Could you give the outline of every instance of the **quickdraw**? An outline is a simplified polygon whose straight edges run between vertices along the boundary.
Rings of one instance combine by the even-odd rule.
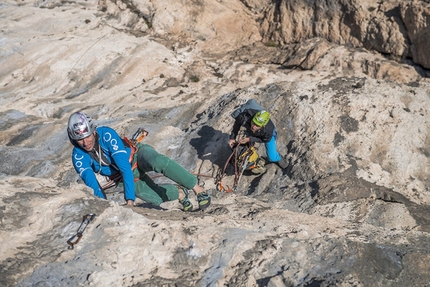
[[[74,249],[74,245],[78,244],[81,239],[83,235],[83,233],[89,223],[94,219],[95,216],[96,215],[91,213],[84,216],[83,215],[83,220],[77,231],[78,232],[67,241],[67,244],[69,244],[68,249],[70,250]]]
[[[134,147],[137,143],[138,143],[142,141],[147,135],[148,137],[149,132],[147,130],[140,128],[132,135],[131,142]]]

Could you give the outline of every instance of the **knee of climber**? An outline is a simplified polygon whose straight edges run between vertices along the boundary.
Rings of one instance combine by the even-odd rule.
[[[147,166],[150,170],[153,170],[157,172],[161,172],[164,168],[165,169],[168,164],[170,160],[167,156],[164,155],[159,153],[154,149],[151,146],[143,144],[141,144],[137,147],[139,147],[138,160],[142,165],[142,168],[143,166],[145,170]]]
[[[167,156],[160,154],[158,154],[154,156],[147,162],[153,167],[154,171],[155,171],[159,173],[162,173],[164,169],[168,166],[171,159],[170,160]]]
[[[154,191],[150,190],[142,191],[144,190],[137,190],[136,193],[136,197],[137,197],[144,201],[148,203],[150,203],[156,206],[158,206],[165,201],[156,193]]]
[[[278,162],[281,158],[279,154],[280,153],[275,152],[277,153],[272,152],[268,152],[267,154],[267,158],[269,162]]]
[[[163,185],[164,189],[165,187],[166,193],[165,191],[165,196],[161,197],[163,198],[163,201],[170,201],[178,199],[179,195],[179,191],[177,187],[174,185]]]

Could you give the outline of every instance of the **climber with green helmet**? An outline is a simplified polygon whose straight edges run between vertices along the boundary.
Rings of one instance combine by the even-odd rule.
[[[282,168],[286,168],[288,165],[287,161],[281,157],[277,150],[276,145],[277,132],[274,124],[270,117],[270,113],[265,110],[259,110],[251,108],[247,108],[235,117],[235,122],[227,144],[232,148],[238,144],[243,145],[248,143],[252,146],[256,143],[264,143],[266,148],[267,160],[270,162],[275,162]],[[244,129],[244,136],[238,139],[237,136],[241,128]]]

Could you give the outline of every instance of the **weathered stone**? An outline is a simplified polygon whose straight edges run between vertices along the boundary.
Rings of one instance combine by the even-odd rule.
[[[430,85],[423,68],[402,63],[400,59],[421,59],[425,46],[413,51],[410,45],[426,45],[420,36],[426,25],[427,7],[422,0],[400,4],[396,1],[296,1],[217,0],[184,2],[163,0],[141,1],[13,1],[2,2],[0,93],[1,97],[0,242],[1,286],[55,285],[82,286],[382,286],[425,286],[429,281],[430,182],[429,178],[430,140]],[[107,200],[97,199],[82,182],[70,163],[71,145],[65,130],[69,114],[82,109],[94,118],[96,124],[112,126],[123,136],[130,136],[140,126],[150,131],[145,141],[195,174],[212,196],[212,204],[206,211],[182,212],[176,200],[155,207],[138,199],[134,207],[125,207],[121,186],[107,190]],[[215,189],[215,177],[224,167],[231,152],[227,142],[233,123],[231,112],[253,97],[269,112],[277,128],[277,149],[289,164],[284,170],[275,163],[266,163],[267,172],[261,176],[245,172],[235,193],[224,193]],[[72,251],[66,241],[75,235],[84,215],[97,214]],[[234,168],[228,165],[223,181],[226,187],[234,183]],[[171,181],[150,173],[159,184]],[[197,207],[196,196],[191,192],[190,200]],[[264,144],[259,153],[265,158]]]

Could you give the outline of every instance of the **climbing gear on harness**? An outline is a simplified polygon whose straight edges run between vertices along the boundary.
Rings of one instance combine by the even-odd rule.
[[[126,145],[128,145],[131,149],[130,158],[129,156],[129,161],[132,166],[132,170],[134,170],[138,165],[137,161],[133,164],[132,164],[134,156],[137,151],[138,151],[137,144],[143,140],[149,133],[148,131],[142,128],[138,128],[138,129],[133,135],[130,140],[126,137],[123,138],[124,141]],[[112,187],[117,186],[122,180],[122,176],[120,173],[116,173],[116,174],[106,177],[107,183],[101,187],[103,191]],[[135,181],[139,180],[135,177]]]
[[[254,124],[260,127],[266,126],[270,119],[270,113],[264,110],[261,111],[258,111],[254,116],[252,120]]]
[[[182,200],[179,200],[180,204],[183,206],[183,210],[186,211],[192,211],[193,207],[192,203],[191,202],[188,197],[189,191],[185,188],[180,188],[184,193],[185,196],[184,197]]]
[[[197,194],[197,198],[199,205],[200,210],[205,210],[208,206],[209,208],[210,202],[211,204],[211,199],[208,193],[206,192],[201,192]]]
[[[145,138],[149,133],[149,132],[141,128],[137,128],[139,129],[135,132],[130,140],[126,137],[124,137],[124,140],[129,146],[132,149],[129,160],[131,164],[132,160],[133,162],[133,157],[134,155],[137,151],[137,144]],[[137,167],[137,161],[134,165],[136,166],[134,167],[131,168],[133,169]]]
[[[83,235],[83,233],[89,223],[94,219],[95,215],[95,214],[90,213],[92,214],[88,214],[83,217],[83,220],[77,231],[78,232],[67,241],[67,244],[69,244],[68,249],[70,250],[74,249],[74,245],[78,244]]]
[[[138,128],[138,129],[133,135],[131,139],[131,143],[135,146],[136,146],[136,144],[142,141],[149,133],[148,131],[141,128]]]
[[[217,190],[227,192],[231,192],[236,191],[239,183],[245,170],[251,170],[251,173],[254,168],[258,168],[255,172],[260,171],[255,174],[259,174],[266,171],[265,170],[261,165],[261,160],[259,163],[259,156],[256,147],[252,146],[248,143],[249,144],[241,145],[237,144],[233,149],[232,153],[227,160],[223,170],[219,170],[215,180]],[[228,185],[226,190],[222,184],[222,179],[225,175],[225,172],[229,163],[233,164],[235,171],[234,183],[231,189]],[[261,173],[261,168],[261,167],[264,169]]]
[[[234,190],[235,189],[236,189],[245,170],[251,170],[257,167],[256,162],[257,161],[259,157],[255,147],[253,146],[248,146],[250,145],[244,146],[243,145],[238,147],[236,158],[236,166],[237,172],[235,178]]]
[[[242,150],[238,154],[238,162],[244,164],[244,166],[243,166],[245,170],[250,170],[256,167],[257,161],[259,158],[259,156],[255,147],[254,146],[250,147],[246,147],[246,148],[242,146]]]
[[[74,113],[69,117],[67,130],[69,137],[73,140],[80,140],[85,138],[89,136],[95,131],[96,127],[93,122],[91,117],[90,117],[84,113],[79,111]]]
[[[250,170],[261,167],[257,163],[259,156],[257,152],[256,147],[249,142],[243,145],[239,144],[241,138],[246,137],[246,128],[242,126],[239,130],[235,140],[236,140],[236,145],[233,150],[232,153],[227,160],[223,170],[219,170],[215,182],[216,186],[219,191],[230,192],[236,191],[239,183],[245,170]],[[224,188],[222,184],[222,179],[229,163],[232,163],[235,169],[235,175],[234,179],[233,188],[227,187],[227,189]],[[260,169],[258,170],[258,174],[265,171]]]

